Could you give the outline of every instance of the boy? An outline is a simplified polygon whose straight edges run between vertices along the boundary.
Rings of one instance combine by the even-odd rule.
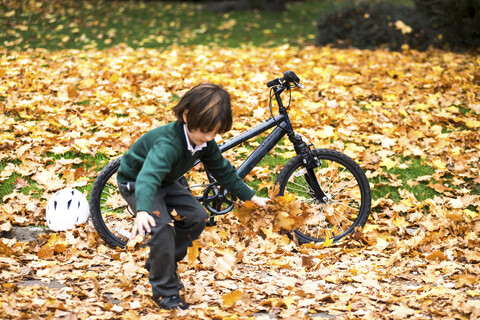
[[[216,135],[230,131],[232,124],[232,114],[229,94],[222,88],[213,84],[200,84],[188,91],[173,109],[178,121],[154,129],[146,133],[135,142],[122,158],[117,177],[120,191],[136,215],[132,232],[132,238],[144,232],[151,234],[148,244],[150,251],[146,266],[150,273],[149,278],[152,288],[153,298],[160,307],[165,309],[188,308],[188,304],[179,296],[179,290],[183,287],[176,274],[177,262],[184,258],[193,241],[198,238],[205,227],[208,216],[207,212],[188,190],[176,180],[182,176],[193,166],[195,160],[200,159],[206,168],[231,192],[243,201],[249,200],[265,209],[268,199],[255,196],[255,192],[242,181],[233,167],[222,155],[214,139]],[[173,221],[170,214],[174,209],[181,219]]]

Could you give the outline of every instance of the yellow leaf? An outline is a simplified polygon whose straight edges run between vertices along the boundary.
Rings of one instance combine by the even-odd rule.
[[[415,105],[414,109],[417,111],[423,111],[428,110],[428,106],[426,104],[422,103],[419,103]]]
[[[471,219],[475,219],[478,215],[479,214],[475,212],[468,209],[464,209],[464,213],[468,215]]]
[[[405,117],[409,117],[409,114],[407,112],[404,108],[400,108],[399,111],[399,113]]]
[[[447,293],[447,289],[441,285],[437,287],[434,287],[430,290],[427,292],[421,293],[423,294],[416,295],[416,299],[419,300],[423,299],[429,296],[442,296],[446,294]]]
[[[273,231],[269,228],[261,228],[262,232],[265,234],[266,238],[270,238],[274,236],[274,235]]]
[[[386,167],[387,170],[389,170],[395,167],[396,166],[396,162],[387,157],[385,157],[380,161],[380,165]]]
[[[119,75],[117,73],[113,73],[110,77],[109,81],[110,80],[112,82],[118,82],[119,78]]]
[[[394,94],[384,94],[383,97],[386,101],[394,101],[395,103],[396,99],[396,95]]]
[[[57,97],[60,101],[65,102],[69,100],[68,86],[62,86],[58,92],[57,93]]]
[[[258,186],[257,190],[260,190],[266,188],[268,190],[273,189],[274,185],[274,182],[272,181],[268,181],[262,180]]]
[[[446,169],[446,165],[445,162],[440,159],[437,159],[432,162],[433,166],[437,169]]]
[[[43,246],[38,250],[37,255],[39,259],[48,259],[53,257],[54,255],[54,248],[51,246],[47,244]]]
[[[199,255],[199,251],[198,240],[194,240],[191,247],[188,247],[188,254],[187,252],[188,257],[188,261],[190,265],[194,265],[196,260]]]
[[[234,19],[229,19],[219,26],[218,29],[223,31],[231,28],[236,25],[237,21]]]
[[[458,198],[453,198],[455,199],[450,199],[450,203],[452,208],[456,209],[460,209],[465,207],[463,202],[462,199]]]
[[[466,126],[473,129],[480,128],[480,121],[477,120],[473,120],[469,119],[471,120],[467,120],[465,124],[466,124]]]
[[[88,154],[91,152],[91,148],[89,140],[81,138],[82,139],[75,139],[75,141],[73,145],[76,149],[86,154]]]
[[[333,243],[333,238],[330,238],[329,233],[326,233],[326,237],[324,243],[323,241],[322,247],[330,247]]]
[[[246,201],[235,213],[236,216],[241,220],[249,219],[250,217],[250,213],[258,207],[251,201]]]
[[[222,300],[224,301],[224,305],[228,307],[229,306],[233,304],[242,298],[242,296],[243,292],[239,290],[236,290],[231,293],[227,294],[226,294],[222,296]]]
[[[325,125],[321,131],[318,131],[318,134],[323,137],[333,137],[335,135],[334,128],[334,127],[327,125],[326,126]]]
[[[276,225],[277,226],[286,230],[291,230],[292,227],[295,221],[289,217],[289,213],[283,211],[278,213],[276,221],[277,222]]]
[[[235,265],[235,261],[236,259],[234,255],[230,254],[227,254],[217,259],[217,263],[215,267],[215,269],[218,273],[220,277],[220,278],[224,278],[229,275],[232,274],[233,270],[233,266]]]
[[[349,271],[352,275],[357,276],[359,273],[358,269],[354,268],[351,268]]]
[[[288,309],[294,304],[295,300],[292,296],[289,296],[285,298],[284,297],[283,302],[287,308]]]
[[[473,297],[480,296],[480,293],[474,290],[469,289],[466,293],[468,294],[466,295]]]
[[[92,86],[96,84],[96,83],[95,79],[91,78],[85,78],[87,79],[82,79],[80,83],[81,85],[82,86],[87,88]]]
[[[157,110],[157,107],[153,105],[148,105],[150,106],[145,106],[144,108],[144,112],[147,114],[155,114]]]
[[[10,222],[11,221],[8,221],[0,225],[0,231],[5,232],[7,232],[11,230],[12,226]]]
[[[325,277],[325,281],[333,283],[336,283],[338,280],[338,276],[336,275],[330,275]]]
[[[378,225],[370,224],[366,224],[363,229],[363,232],[366,233],[370,232],[374,230],[376,230],[380,227]]]
[[[403,35],[404,34],[407,34],[412,32],[412,28],[404,23],[403,21],[399,20],[398,19],[395,23],[395,25],[396,29],[401,31]]]
[[[63,179],[59,178],[59,176],[52,170],[41,169],[31,178],[40,184],[48,191],[58,190],[63,188],[65,187],[65,183]]]
[[[379,101],[372,101],[371,104],[374,108],[377,108],[382,107],[383,103]]]
[[[375,246],[374,246],[377,251],[381,252],[391,243],[384,239],[379,237],[379,238],[376,239],[376,243]]]
[[[173,220],[176,221],[181,221],[185,218],[181,216],[175,211],[177,210],[173,209],[170,214],[171,215]]]
[[[394,223],[397,227],[402,229],[403,228],[407,227],[409,225],[408,222],[405,221],[405,217],[401,216],[397,216],[394,220]]]

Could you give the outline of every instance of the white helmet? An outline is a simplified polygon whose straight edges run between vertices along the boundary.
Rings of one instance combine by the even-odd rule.
[[[49,228],[55,231],[64,231],[73,228],[76,224],[81,224],[87,221],[89,214],[89,208],[87,199],[81,192],[75,189],[67,188],[56,192],[48,201],[46,211],[46,219]]]

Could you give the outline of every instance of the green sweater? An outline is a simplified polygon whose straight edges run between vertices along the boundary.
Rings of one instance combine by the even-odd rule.
[[[188,150],[183,125],[177,122],[173,122],[154,129],[141,136],[122,157],[116,178],[120,183],[135,182],[135,193],[137,201],[137,211],[143,211],[152,212],[152,206],[157,190],[161,185],[175,181],[191,169],[198,158],[218,181],[241,200],[250,200],[256,192],[244,183],[228,160],[223,157],[217,144],[214,140],[207,143],[206,147],[192,155]]]

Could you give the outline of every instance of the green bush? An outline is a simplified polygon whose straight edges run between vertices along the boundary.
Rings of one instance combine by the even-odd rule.
[[[410,6],[393,3],[389,1],[351,3],[345,6],[337,8],[332,12],[321,16],[317,23],[318,35],[316,41],[318,45],[331,44],[338,47],[347,47],[368,48],[387,47],[394,50],[398,50],[406,43],[412,48],[423,50],[431,46],[448,49],[459,50],[480,48],[480,0],[413,0],[415,6]]]
[[[468,48],[480,48],[480,0],[414,0],[415,6],[428,23],[429,27],[434,31],[441,40],[442,44],[453,49]]]
[[[339,47],[349,47],[351,46],[364,49],[371,49],[379,47],[387,47],[393,50],[400,50],[403,45],[407,44],[411,47],[421,49],[426,49],[431,42],[435,40],[433,35],[427,31],[425,20],[416,11],[413,7],[389,2],[362,2],[357,4],[352,3],[335,9],[330,13],[321,16],[317,23],[318,35],[316,41],[317,45],[325,45],[330,44]]]

